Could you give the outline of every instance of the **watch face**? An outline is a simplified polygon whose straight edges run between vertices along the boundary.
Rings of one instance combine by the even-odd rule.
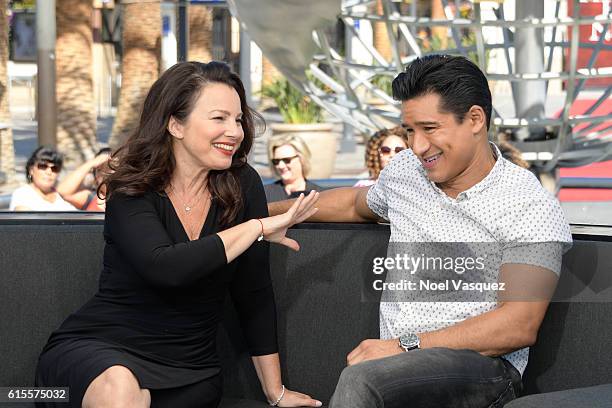
[[[410,334],[402,335],[399,339],[399,340],[403,348],[410,350],[411,349],[418,348],[420,342],[418,337],[417,335],[413,333],[408,333]]]

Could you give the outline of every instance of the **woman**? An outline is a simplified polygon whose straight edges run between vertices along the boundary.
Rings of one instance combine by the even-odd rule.
[[[111,148],[103,148],[97,153],[95,157],[87,161],[80,166],[64,178],[59,184],[57,189],[72,205],[81,210],[88,211],[103,212],[105,208],[104,194],[98,194],[98,190],[102,184],[105,175],[108,171],[108,162],[110,158]],[[85,185],[89,175],[93,176],[93,184],[92,188],[87,188],[83,186]],[[103,186],[100,190],[104,190]]]
[[[270,138],[268,146],[268,155],[269,161],[274,171],[280,179],[273,183],[265,186],[265,191],[268,202],[278,201],[297,197],[301,193],[314,190],[317,191],[322,190],[319,186],[307,180],[306,177],[309,173],[310,169],[310,160],[311,154],[309,149],[305,143],[300,137],[290,134],[283,134]]]
[[[225,294],[229,291],[236,306],[263,390],[269,402],[279,406],[321,406],[319,402],[305,395],[285,389],[282,385],[277,351],[275,307],[269,271],[269,242],[281,243],[297,251],[298,243],[284,236],[288,228],[313,214],[317,193],[299,197],[289,212],[269,218],[260,177],[245,161],[253,142],[253,113],[247,105],[243,84],[225,63],[184,62],[174,65],[154,83],[146,98],[138,127],[110,163],[112,172],[105,180],[107,199],[104,236],[106,243],[99,292],[52,334],[39,359],[36,380],[38,386],[69,386],[71,406],[188,407],[216,407],[221,397],[221,377],[215,342],[218,323],[221,318]]]
[[[61,154],[54,149],[49,147],[41,146],[34,151],[26,163],[26,178],[29,183],[13,191],[9,208],[12,211],[75,211],[76,208],[64,200],[55,188],[59,174],[62,168],[63,158]]]
[[[354,187],[363,187],[373,185],[378,178],[381,171],[396,154],[408,147],[408,140],[406,131],[401,126],[393,128],[380,130],[370,137],[366,146],[365,159],[370,178],[367,180],[362,180],[356,183]]]

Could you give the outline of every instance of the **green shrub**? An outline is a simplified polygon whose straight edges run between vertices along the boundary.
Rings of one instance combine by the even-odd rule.
[[[281,78],[271,84],[262,88],[262,95],[266,97],[272,98],[275,102],[283,118],[286,123],[299,124],[318,123],[322,121],[322,108],[299,90],[292,85],[286,78]]]
[[[393,77],[386,75],[382,74],[378,74],[373,77],[371,81],[373,85],[374,85],[384,92],[390,96],[392,95],[392,85]]]

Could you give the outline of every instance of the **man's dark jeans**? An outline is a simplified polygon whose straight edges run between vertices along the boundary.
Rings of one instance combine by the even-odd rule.
[[[518,396],[522,390],[521,374],[505,359],[487,357],[470,350],[455,350],[444,348],[432,348],[415,350],[382,359],[364,362],[344,369],[330,403],[329,408],[372,408],[376,407],[393,408],[442,408],[489,408],[501,407]]]

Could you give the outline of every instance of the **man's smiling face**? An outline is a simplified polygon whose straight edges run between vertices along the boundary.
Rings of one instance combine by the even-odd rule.
[[[402,102],[402,124],[408,132],[409,146],[420,161],[427,173],[430,180],[439,184],[449,183],[460,179],[474,163],[473,162],[477,148],[477,138],[474,134],[474,122],[471,118],[471,111],[467,112],[462,123],[458,121],[454,114],[440,111],[440,96],[435,93],[428,93]]]

